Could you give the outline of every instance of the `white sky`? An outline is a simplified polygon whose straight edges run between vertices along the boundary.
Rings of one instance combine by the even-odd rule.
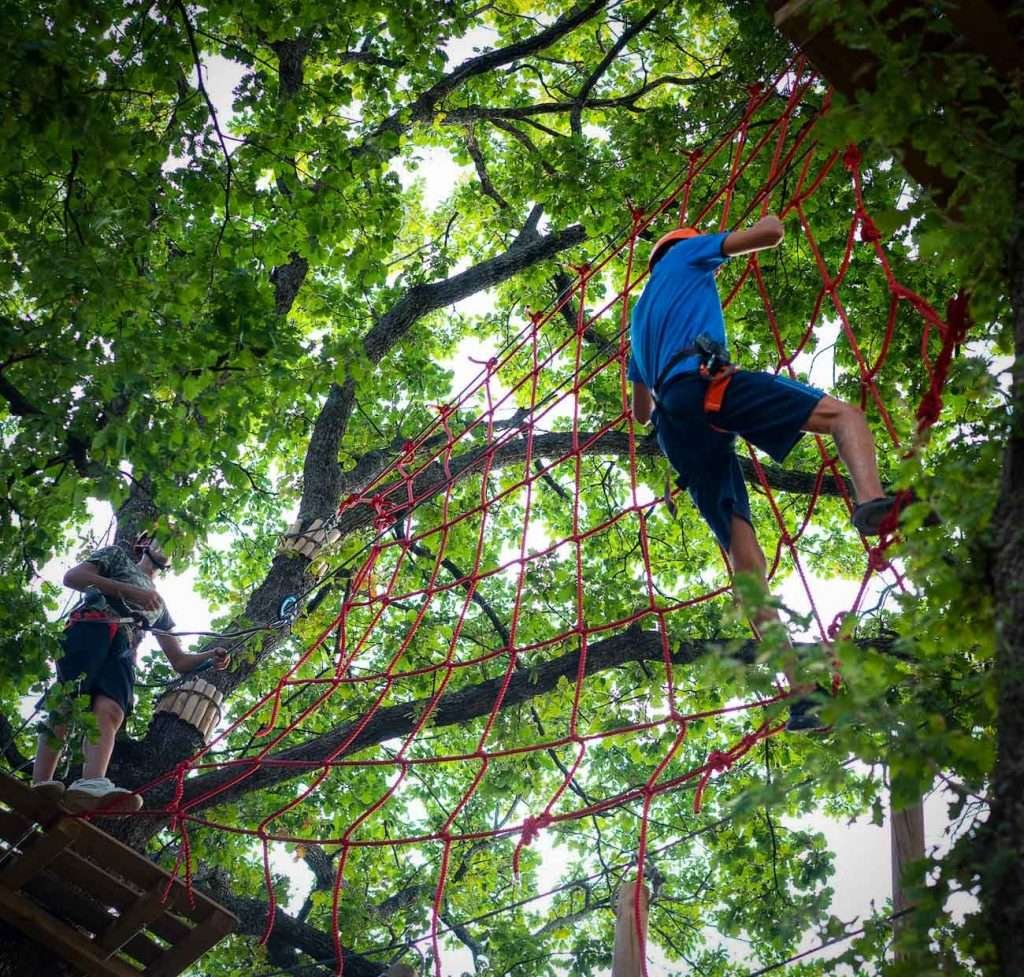
[[[836,858],[836,871],[832,884],[836,892],[832,911],[843,920],[862,919],[871,911],[872,904],[879,905],[889,896],[889,826],[873,826],[865,818],[850,825],[815,816],[806,824],[824,833]],[[412,172],[399,162],[394,167],[405,187],[413,180],[422,180],[426,207],[435,207],[447,196],[455,182],[472,169],[456,167],[446,150],[427,149],[420,152],[421,166]],[[189,569],[183,573],[160,578],[158,586],[181,631],[207,630],[210,626],[210,608],[194,592],[195,570]],[[245,69],[220,57],[208,58],[207,84],[223,128],[229,126],[231,114],[231,92]],[[826,625],[838,611],[849,608],[858,587],[858,581],[822,580],[811,577],[811,585]],[[466,359],[485,360],[497,350],[490,344],[470,337],[446,367],[454,370],[453,390],[459,390],[480,369]],[[926,831],[928,847],[946,848],[946,799],[937,792],[926,803]],[[310,877],[308,871],[281,847],[274,849],[274,868],[292,877],[296,890],[289,907],[294,911],[302,903]],[[542,835],[534,845],[543,854],[545,869],[539,883],[541,889],[555,885],[566,860]],[[473,54],[471,48],[489,43],[491,32],[479,31],[448,47],[452,65]],[[806,610],[806,600],[799,582],[790,577],[778,588],[784,603],[799,610]],[[832,358],[822,354],[813,365],[811,381],[827,389],[832,384]],[[490,306],[493,296],[486,292],[461,302],[454,310],[466,315],[479,314]],[[447,951],[444,971],[453,974],[472,970],[468,951]],[[93,531],[102,532],[110,520],[110,509],[104,504],[89,502]],[[65,557],[52,561],[42,572],[43,578],[59,583],[69,563]],[[653,943],[649,947],[651,977],[667,974],[669,968]],[[745,946],[732,942],[730,951],[738,961],[746,957]],[[831,344],[836,337],[819,334],[819,349]],[[810,356],[797,362],[797,369],[811,369]],[[149,638],[142,652],[158,653]],[[809,936],[805,946],[816,945],[817,939]],[[867,607],[874,603],[874,595],[869,595]],[[842,944],[832,952],[843,952]]]

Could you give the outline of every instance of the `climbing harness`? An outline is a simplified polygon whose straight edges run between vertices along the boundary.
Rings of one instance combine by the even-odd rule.
[[[702,333],[694,340],[694,344],[683,348],[675,353],[664,367],[653,388],[654,398],[658,399],[664,383],[674,367],[684,360],[696,356],[700,357],[699,374],[708,384],[704,399],[704,409],[706,413],[717,413],[721,411],[727,388],[738,367],[730,361],[727,351],[723,345]]]

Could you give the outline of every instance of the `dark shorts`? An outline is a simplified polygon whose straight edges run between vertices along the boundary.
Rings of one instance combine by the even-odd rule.
[[[815,388],[774,374],[737,370],[727,387],[721,411],[708,415],[702,406],[708,382],[693,372],[672,379],[661,393],[654,419],[659,445],[677,473],[679,488],[685,488],[724,549],[730,548],[732,515],[751,521],[748,495],[735,451],[735,437],[739,435],[781,463],[802,436],[801,429],[824,394]]]
[[[133,709],[134,663],[125,629],[119,626],[112,636],[108,623],[87,620],[74,622],[65,630],[61,640],[64,653],[57,663],[57,675],[60,682],[79,682],[79,694],[104,695],[117,702],[128,717]]]

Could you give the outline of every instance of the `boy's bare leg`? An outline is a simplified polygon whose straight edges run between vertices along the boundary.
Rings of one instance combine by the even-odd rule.
[[[44,732],[39,734],[37,744],[37,751],[33,767],[32,778],[33,783],[40,783],[54,779],[66,735],[66,726],[58,726],[53,728],[52,733]],[[51,744],[54,737],[60,745],[55,747]]]
[[[83,743],[84,762],[82,775],[84,779],[105,777],[114,746],[116,734],[124,719],[124,713],[120,705],[115,700],[98,693],[94,698],[92,710],[96,718],[99,730],[98,739],[90,740],[88,736]]]
[[[838,452],[853,481],[857,504],[884,497],[885,493],[879,479],[874,441],[863,412],[852,405],[826,395],[818,403],[805,423],[803,430],[813,433],[831,435],[835,441]]]
[[[767,594],[768,588],[766,573],[767,568],[766,559],[751,524],[741,517],[734,515],[731,520],[730,545],[729,555],[734,574],[743,573],[755,576],[762,584]],[[792,692],[803,693],[814,689],[814,684],[798,683],[796,676],[796,654],[790,654],[783,663],[783,670]],[[763,627],[773,622],[782,623],[774,607],[762,607],[753,618],[752,623],[756,634],[759,639]]]
[[[83,743],[84,761],[82,775],[84,779],[105,777],[115,743],[116,734],[124,719],[124,712],[116,701],[99,693],[94,698],[92,710],[96,718],[99,732],[95,740],[85,737]],[[47,733],[41,733],[38,739],[37,752],[33,768],[32,781],[36,783],[53,780],[66,736],[66,726],[58,726],[53,729],[53,736]],[[61,744],[56,749],[52,744],[53,737]]]

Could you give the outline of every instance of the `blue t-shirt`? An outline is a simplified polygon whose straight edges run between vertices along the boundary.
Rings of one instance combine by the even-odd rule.
[[[671,359],[678,351],[692,345],[699,335],[704,334],[723,345],[727,345],[722,308],[713,273],[728,257],[721,250],[729,231],[685,239],[673,245],[657,263],[631,315],[631,338],[632,352],[628,368],[628,379],[652,388]],[[662,382],[681,373],[696,371],[699,366],[699,358],[695,356],[679,361]]]

